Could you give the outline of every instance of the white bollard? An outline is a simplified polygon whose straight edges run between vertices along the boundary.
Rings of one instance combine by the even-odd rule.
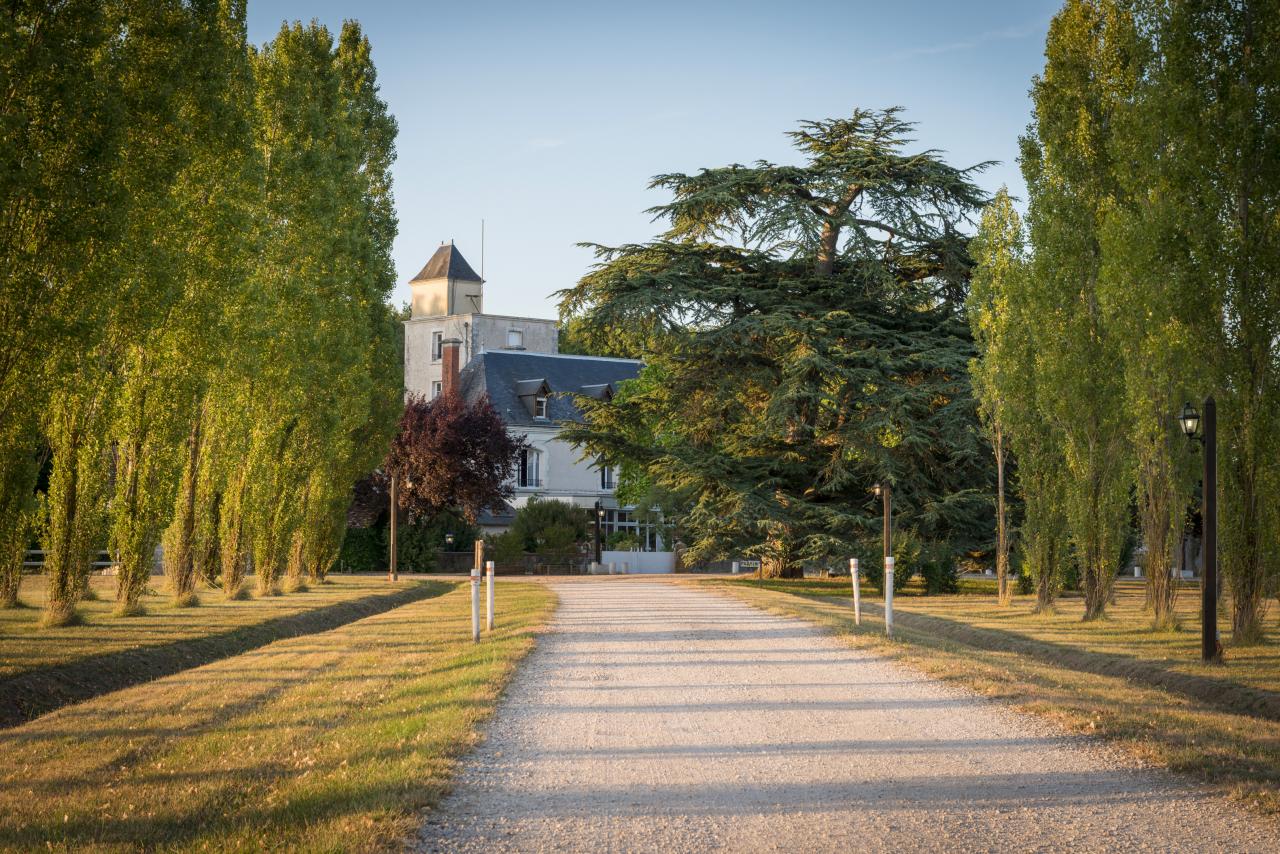
[[[608,574],[612,575],[616,574],[616,562],[608,562]]]
[[[470,577],[471,581],[471,605],[472,631],[473,641],[478,643],[480,639],[479,605],[480,601],[480,571],[479,567],[473,566]]]
[[[495,565],[494,561],[487,561],[486,566],[487,600],[487,631],[492,631],[494,626],[494,585]]]
[[[849,562],[850,566],[851,580],[853,595],[855,625],[860,626],[861,605],[860,598],[859,561],[855,558],[851,558]]]
[[[740,570],[740,561],[733,561],[731,567],[731,571],[733,575],[739,574]]]
[[[884,616],[886,636],[892,639],[893,629],[893,583],[895,563],[895,557],[890,556],[885,558],[885,595]]]

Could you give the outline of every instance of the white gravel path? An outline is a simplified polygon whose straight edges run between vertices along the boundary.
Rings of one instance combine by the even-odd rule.
[[[482,745],[464,762],[454,793],[426,819],[417,843],[421,851],[936,851],[1280,851],[1280,827],[1166,773],[1141,769],[1115,752],[827,637],[800,620],[773,616],[721,596],[665,582],[626,578],[554,583],[561,602],[553,625],[512,682]]]

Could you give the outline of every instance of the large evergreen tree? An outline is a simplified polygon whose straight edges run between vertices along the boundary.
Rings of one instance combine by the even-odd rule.
[[[802,561],[850,553],[878,554],[879,513],[868,492],[877,479],[894,485],[896,522],[926,540],[968,549],[987,545],[991,470],[969,386],[967,364],[973,350],[962,310],[970,262],[959,228],[984,201],[968,170],[953,168],[934,151],[909,151],[911,126],[892,110],[856,110],[850,118],[805,123],[789,135],[806,160],[798,167],[762,162],[655,177],[652,186],[672,191],[674,199],[652,211],[671,225],[650,244],[597,249],[601,263],[562,298],[562,314],[578,319],[587,339],[593,330],[641,328],[656,345],[646,357],[644,394],[622,395],[614,402],[583,400],[588,421],[566,433],[595,455],[641,468],[652,483],[690,501],[686,527],[695,534],[694,554],[706,556],[745,546],[762,557],[768,575],[794,576]]]

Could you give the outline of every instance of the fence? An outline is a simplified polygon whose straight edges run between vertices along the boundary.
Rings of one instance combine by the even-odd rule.
[[[24,572],[35,573],[43,573],[45,561],[45,550],[39,549],[26,550],[24,555],[23,566]],[[117,563],[107,550],[101,550],[95,553],[95,558],[91,565],[92,571],[107,574],[113,574]]]

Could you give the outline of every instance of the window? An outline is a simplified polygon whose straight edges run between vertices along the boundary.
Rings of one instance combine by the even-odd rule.
[[[603,490],[611,490],[615,488],[615,474],[613,468],[605,464],[601,458],[597,462],[600,474],[600,488]]]
[[[540,486],[539,471],[540,454],[536,450],[527,448],[521,450],[518,463],[517,485],[522,488],[536,488]]]
[[[544,395],[535,396],[534,417],[538,419],[547,419],[547,397]]]
[[[432,384],[432,399],[440,397],[442,393],[442,381],[434,381]]]
[[[431,357],[433,361],[438,361],[442,359],[443,345],[443,331],[437,331],[432,333],[432,342]]]
[[[518,329],[510,329],[507,334],[507,349],[523,349],[523,331]]]

